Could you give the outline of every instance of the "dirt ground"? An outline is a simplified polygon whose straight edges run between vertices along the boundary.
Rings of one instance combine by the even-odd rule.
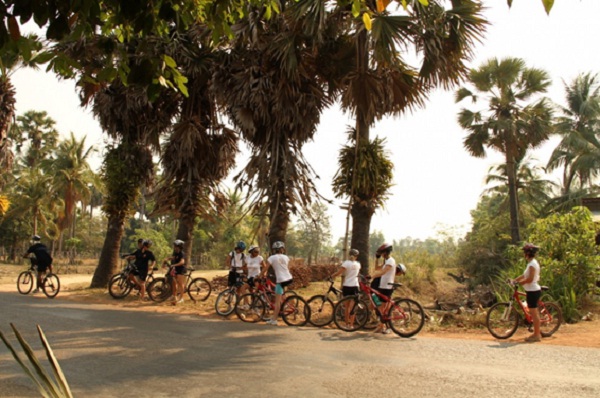
[[[133,295],[121,300],[115,300],[108,293],[106,289],[89,289],[92,269],[88,267],[80,267],[76,273],[59,273],[61,281],[61,290],[56,299],[105,304],[126,310],[146,311],[166,313],[177,313],[195,315],[238,322],[235,315],[225,319],[215,314],[214,309],[214,303],[217,293],[213,291],[207,301],[197,303],[187,300],[182,304],[175,306],[166,303],[158,304],[150,302],[142,302]],[[593,314],[591,321],[582,321],[575,324],[563,324],[557,333],[551,337],[543,340],[544,344],[567,346],[600,348],[600,310]],[[425,337],[491,341],[495,339],[487,332],[484,326],[477,327],[473,326],[469,327],[452,325],[447,326],[433,325],[428,323],[419,335]],[[22,266],[0,264],[0,292],[13,292],[17,295],[16,280],[19,273],[28,267]],[[195,271],[193,276],[203,276],[210,280],[216,276],[226,275],[226,271]],[[517,332],[508,342],[521,340],[529,334],[525,328],[520,328]],[[299,291],[299,293],[308,296],[315,293]]]

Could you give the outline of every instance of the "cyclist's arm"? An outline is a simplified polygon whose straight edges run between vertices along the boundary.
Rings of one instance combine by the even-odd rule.
[[[225,263],[225,267],[226,269],[231,268],[232,264],[232,257],[230,253],[228,253],[226,257]]]
[[[373,277],[371,278],[376,278],[381,276],[385,274],[390,271],[389,270],[388,267],[391,267],[391,265],[382,264],[381,268],[375,270],[371,276]]]
[[[513,281],[520,284],[524,284],[532,282],[534,277],[534,272],[533,267],[527,267],[527,268],[524,274],[518,277]]]
[[[331,280],[336,278],[344,273],[345,269],[344,267],[340,267],[336,272],[330,275]]]

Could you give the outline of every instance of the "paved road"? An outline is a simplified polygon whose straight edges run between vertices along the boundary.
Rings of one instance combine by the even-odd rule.
[[[7,334],[13,321],[35,348],[40,348],[35,332],[35,323],[41,324],[55,351],[76,397],[266,397],[445,397],[593,397],[600,397],[600,350],[555,346],[428,338],[401,339],[392,335],[375,335],[371,333],[346,333],[331,329],[275,327],[262,324],[250,325],[238,321],[214,320],[197,317],[119,309],[106,305],[79,304],[59,299],[49,300],[41,296],[21,296],[14,293],[0,293],[0,329]],[[0,397],[28,397],[37,395],[2,345],[0,351]]]

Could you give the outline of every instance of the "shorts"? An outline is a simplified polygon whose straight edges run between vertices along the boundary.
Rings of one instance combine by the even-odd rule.
[[[355,286],[343,286],[342,291],[343,297],[351,296],[356,295],[358,294],[359,288]]]
[[[284,293],[284,289],[283,288],[290,285],[293,281],[293,279],[290,279],[290,280],[279,283],[276,284],[275,289],[275,293],[279,295],[281,295]]]
[[[142,281],[145,281],[147,277],[148,273],[148,269],[146,266],[145,268],[141,267],[137,267],[132,273]]]
[[[234,270],[230,270],[230,271],[228,275],[228,287],[232,286],[241,287],[243,284],[243,278],[244,274],[242,272],[238,272]]]
[[[174,267],[175,273],[177,275],[185,275],[186,273],[186,267],[185,265],[182,265]]]
[[[376,289],[379,293],[389,298],[391,298],[393,291],[393,289],[385,289],[380,288]]]
[[[540,290],[536,291],[526,291],[526,296],[527,306],[530,308],[536,308],[538,307],[538,303],[541,297],[542,292],[543,291]]]
[[[37,266],[37,271],[41,273],[45,273],[50,265],[51,264],[38,263]]]
[[[249,277],[247,281],[248,285],[253,288],[255,287],[255,277]]]

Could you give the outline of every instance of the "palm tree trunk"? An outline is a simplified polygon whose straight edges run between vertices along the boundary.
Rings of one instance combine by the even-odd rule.
[[[358,260],[361,265],[361,274],[366,275],[369,273],[369,245],[370,225],[373,213],[374,213],[372,209],[359,203],[355,203],[351,210],[352,216],[352,234],[350,247],[359,250]]]
[[[188,265],[191,265],[192,259],[192,247],[195,216],[191,213],[186,213],[180,217],[179,222],[177,234],[177,239],[181,239],[185,242],[184,249],[184,253],[188,263]]]
[[[506,158],[508,185],[509,197],[510,217],[511,239],[513,244],[517,244],[520,242],[519,219],[519,213],[518,204],[516,171],[514,155],[509,151],[507,151]]]
[[[107,230],[102,250],[100,256],[99,263],[94,273],[90,287],[93,288],[105,288],[107,285],[112,275],[117,271],[119,260],[119,254],[121,241],[124,233],[124,225],[125,221],[124,217],[116,216],[109,216]]]

